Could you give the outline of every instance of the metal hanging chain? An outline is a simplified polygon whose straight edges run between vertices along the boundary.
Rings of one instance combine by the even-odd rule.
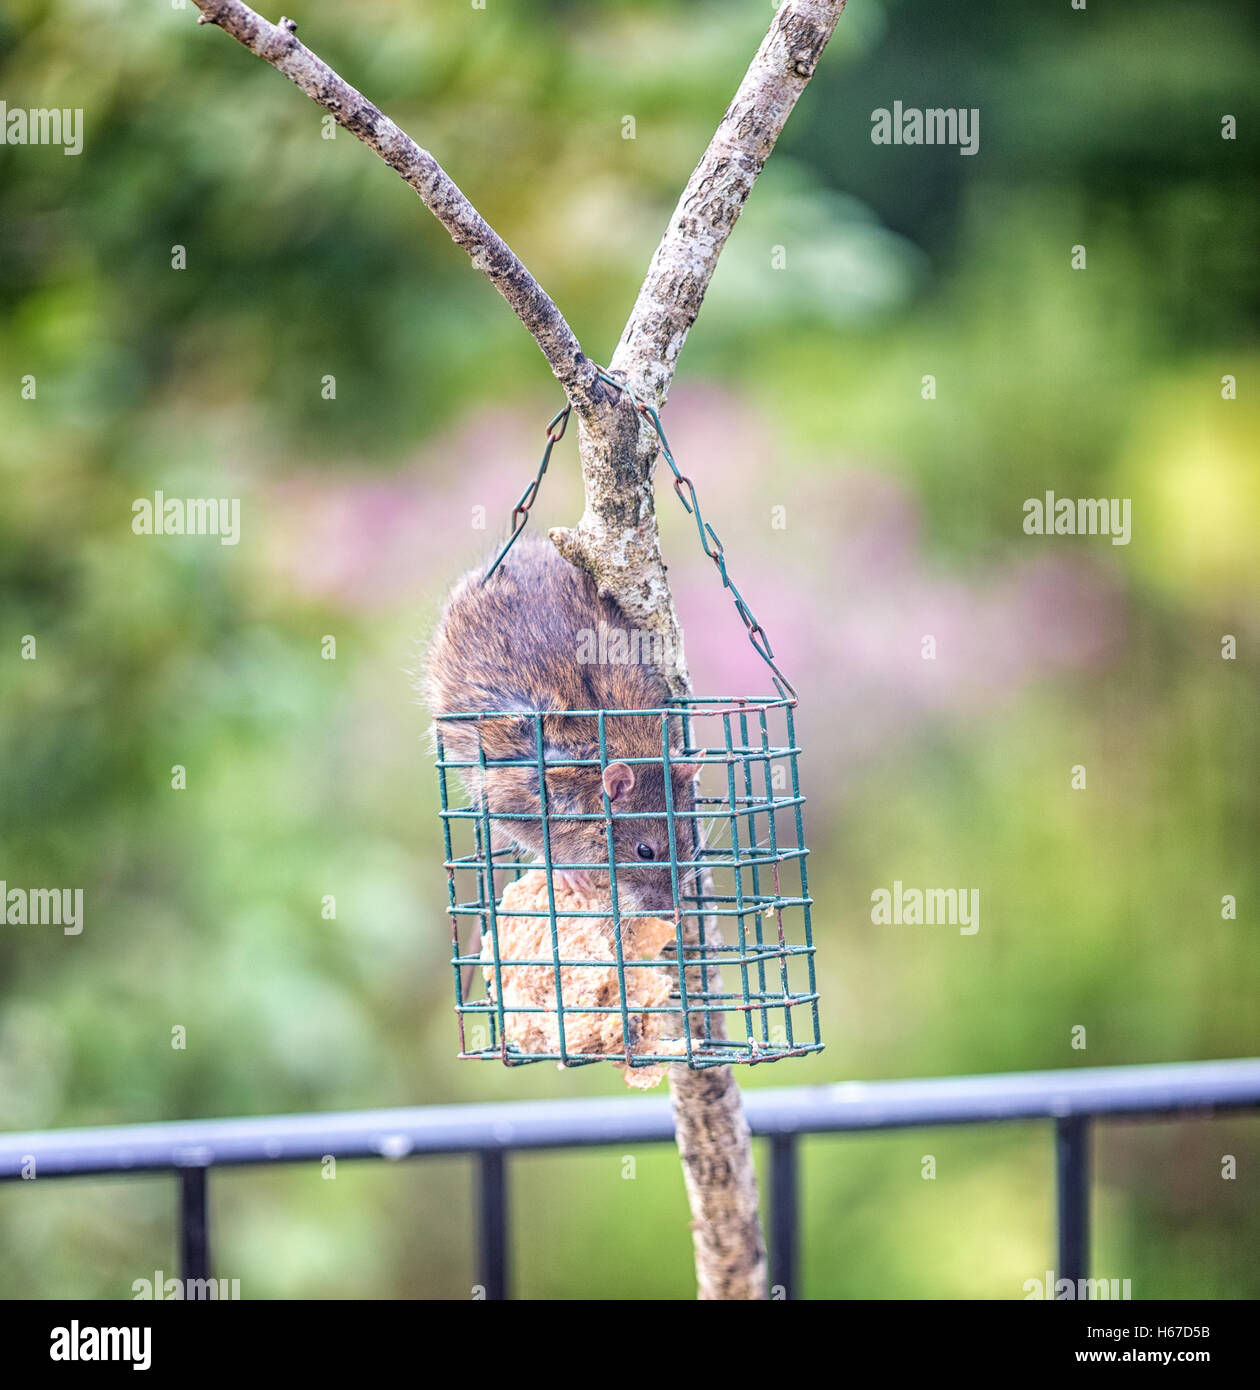
[[[571,405],[566,405],[549,423],[546,430],[546,443],[536,476],[525,489],[513,510],[511,534],[482,579],[481,584],[485,584],[498,568],[527,523],[529,511],[536,499],[542,479],[547,470],[553,448],[564,435],[571,412]]]
[[[695,488],[690,478],[681,473],[673,457],[657,411],[641,400],[629,385],[600,372],[600,380],[625,392],[637,410],[650,420],[659,438],[662,453],[674,476],[674,489],[687,512],[695,518],[700,542],[705,553],[717,566],[724,586],[733,594],[737,611],[748,632],[751,644],[769,668],[779,693],[795,704],[798,698],[794,688],[777,666],[767,634],[729,576],[722,542],[709,524],[703,521]]]
[[[628,384],[617,380],[601,370],[597,374],[599,380],[626,394],[638,412],[650,420],[659,438],[662,453],[672,472],[674,491],[687,512],[694,517],[702,549],[718,568],[724,587],[732,593],[737,611],[748,632],[750,643],[769,668],[775,685],[780,695],[795,705],[798,699],[795,689],[777,666],[768,636],[733,582],[727,570],[723,544],[710,525],[703,520],[696,490],[690,478],[681,473],[673,457],[657,411],[641,400]],[[547,429],[547,443],[537,476],[523,494],[513,513],[513,533],[482,580],[483,585],[496,570],[526,523],[529,509],[535,499],[553,447],[563,435],[572,407],[567,407],[554,417]],[[554,432],[558,421],[561,429]]]

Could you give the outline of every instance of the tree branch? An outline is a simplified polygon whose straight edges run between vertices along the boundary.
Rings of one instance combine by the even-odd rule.
[[[708,148],[691,176],[657,248],[611,364],[611,374],[627,381],[639,397],[658,409],[664,404],[682,346],[696,317],[721,252],[757,178],[833,32],[846,0],[783,0]],[[632,625],[660,636],[677,665],[666,673],[676,696],[691,691],[682,640],[659,546],[652,474],[658,450],[657,435],[623,397],[610,412],[606,407],[595,413],[579,410],[579,440],[585,484],[585,511],[575,528],[553,528],[550,537],[564,558],[590,573],[622,607]]]
[[[611,364],[614,373],[623,373],[637,393],[658,409],[664,404],[680,352],[698,312],[723,247],[800,94],[809,82],[847,0],[784,0],[705,153],[687,183],[654,256]]]
[[[687,185],[656,252],[612,362],[611,373],[628,382],[640,398],[659,409],[667,394],[678,358],[728,236],[799,95],[809,81],[846,0],[785,0],[710,144]],[[630,624],[661,635],[677,664],[665,673],[675,696],[692,694],[677,616],[660,552],[652,480],[658,437],[623,393],[612,408],[577,413],[586,507],[577,527],[549,533],[562,555],[594,575],[603,591],[619,602]],[[668,1068],[677,1140],[691,1212],[699,1299],[754,1300],[766,1298],[766,1264],[750,1138],[733,1069],[728,1065],[698,1071],[676,1064]],[[717,919],[685,920],[684,943],[709,958],[722,939]],[[709,991],[721,992],[719,971],[707,969]],[[723,1014],[713,1015],[714,1035],[725,1037]],[[702,897],[714,896],[708,873],[699,886]]]
[[[296,39],[292,20],[273,26],[237,0],[196,0],[203,22],[215,23],[286,76],[378,154],[407,181],[509,303],[535,338],[577,412],[586,506],[578,527],[550,532],[564,557],[595,575],[603,591],[620,604],[630,624],[660,634],[678,664],[665,673],[675,696],[691,694],[680,631],[659,546],[652,482],[658,439],[624,394],[605,387],[555,305],[434,160]],[[784,0],[704,156],[689,181],[655,254],[613,360],[612,372],[659,410],[728,234],[835,27],[846,0]],[[670,1078],[678,1144],[692,1213],[699,1296],[705,1299],[764,1299],[765,1260],[750,1139],[733,1070],[729,1065],[696,1071],[674,1064]],[[715,920],[703,923],[707,949],[721,941]],[[700,945],[700,923],[687,919],[686,945]],[[709,989],[719,988],[713,968]]]
[[[583,355],[579,342],[557,307],[504,241],[481,216],[430,153],[419,146],[376,107],[296,38],[296,22],[284,18],[275,26],[238,0],[193,0],[201,12],[198,22],[215,24],[284,75],[356,137],[372,149],[412,187],[478,269],[484,273],[531,333],[571,402],[580,409],[589,409],[603,400],[605,392],[596,379],[596,366]]]

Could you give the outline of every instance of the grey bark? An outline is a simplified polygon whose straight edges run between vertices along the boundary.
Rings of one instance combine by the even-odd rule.
[[[659,410],[666,398],[678,358],[728,236],[799,95],[809,81],[846,0],[784,0],[705,153],[689,179],[656,252],[613,359],[610,374],[627,381],[640,398]],[[551,538],[566,559],[590,571],[627,614],[631,625],[658,633],[677,662],[668,675],[675,696],[692,693],[678,620],[661,557],[651,481],[659,443],[648,422],[638,418],[625,397],[611,410],[579,411],[579,445],[585,484],[585,511],[576,528],[552,530]],[[669,1069],[676,1134],[690,1204],[699,1299],[752,1300],[766,1298],[766,1264],[750,1138],[734,1073],[729,1065],[700,1071],[676,1064]],[[717,920],[703,924],[707,947],[721,943]],[[693,947],[701,942],[700,924],[690,920],[683,941]],[[709,970],[709,989],[721,989],[717,970]],[[714,1030],[724,1037],[723,1015],[716,1014]]]
[[[434,159],[296,38],[293,20],[272,25],[238,0],[196,0],[202,22],[214,23],[291,80],[400,174],[501,293],[534,337],[576,411],[586,507],[576,527],[551,530],[551,538],[565,558],[590,572],[636,627],[659,634],[677,662],[666,674],[676,697],[692,693],[677,616],[662,560],[654,505],[653,472],[659,446],[655,433],[622,392],[604,386],[557,307]],[[666,400],[678,358],[730,231],[834,29],[846,0],[783,0],[732,101],[687,185],[662,236],[610,366],[610,373],[658,411]],[[700,1299],[765,1299],[766,1268],[750,1139],[733,1070],[728,1065],[698,1071],[676,1064],[669,1071],[677,1139],[692,1216],[698,1289]],[[700,941],[700,924],[688,924],[687,945]],[[708,944],[718,941],[716,921],[704,924]]]

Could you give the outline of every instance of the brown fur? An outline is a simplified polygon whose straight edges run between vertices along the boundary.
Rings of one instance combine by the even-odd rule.
[[[562,710],[660,709],[669,699],[669,689],[659,670],[642,664],[587,664],[578,661],[582,632],[629,627],[617,603],[600,596],[593,578],[564,561],[548,541],[522,536],[484,587],[485,564],[465,575],[450,593],[431,646],[423,686],[432,714],[507,711],[480,720],[439,720],[438,729],[446,758],[487,764],[484,779],[479,765],[462,774],[475,804],[524,819],[494,822],[497,831],[542,861],[544,842],[537,766],[538,724],[527,712],[540,711],[551,862],[597,886],[608,884],[608,854],[596,716],[555,714]],[[616,862],[636,866],[618,870],[619,903],[660,910],[673,906],[668,829],[663,818],[637,818],[638,813],[666,811],[661,716],[605,718],[606,765],[643,756],[656,764],[630,764],[634,786],[612,799],[612,811],[637,817],[613,822]],[[674,807],[692,811],[694,768],[673,760],[680,741],[676,718],[669,720]],[[690,861],[695,837],[690,817],[675,819],[677,858]],[[579,822],[555,819],[561,813],[585,813],[601,819]],[[565,759],[591,759],[593,766],[554,766]],[[651,846],[656,859],[643,863],[638,846]],[[535,766],[496,766],[510,760],[530,760]]]

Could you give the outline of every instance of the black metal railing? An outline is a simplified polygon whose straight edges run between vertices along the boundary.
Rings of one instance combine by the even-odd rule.
[[[450,1106],[164,1123],[0,1135],[0,1180],[169,1171],[178,1175],[182,1270],[185,1279],[209,1279],[208,1172],[220,1166],[363,1158],[401,1159],[456,1153],[475,1155],[478,1165],[478,1271],[487,1299],[509,1297],[508,1154],[520,1151],[668,1141],[674,1136],[669,1098],[617,1097]],[[755,1090],[743,1094],[752,1134],[769,1138],[770,1281],[790,1297],[798,1290],[799,1224],[798,1144],[802,1135],[1010,1121],[1049,1120],[1055,1125],[1058,1275],[1073,1281],[1089,1277],[1089,1156],[1092,1124],[1095,1120],[1178,1116],[1260,1108],[1260,1059],[1236,1060]]]

